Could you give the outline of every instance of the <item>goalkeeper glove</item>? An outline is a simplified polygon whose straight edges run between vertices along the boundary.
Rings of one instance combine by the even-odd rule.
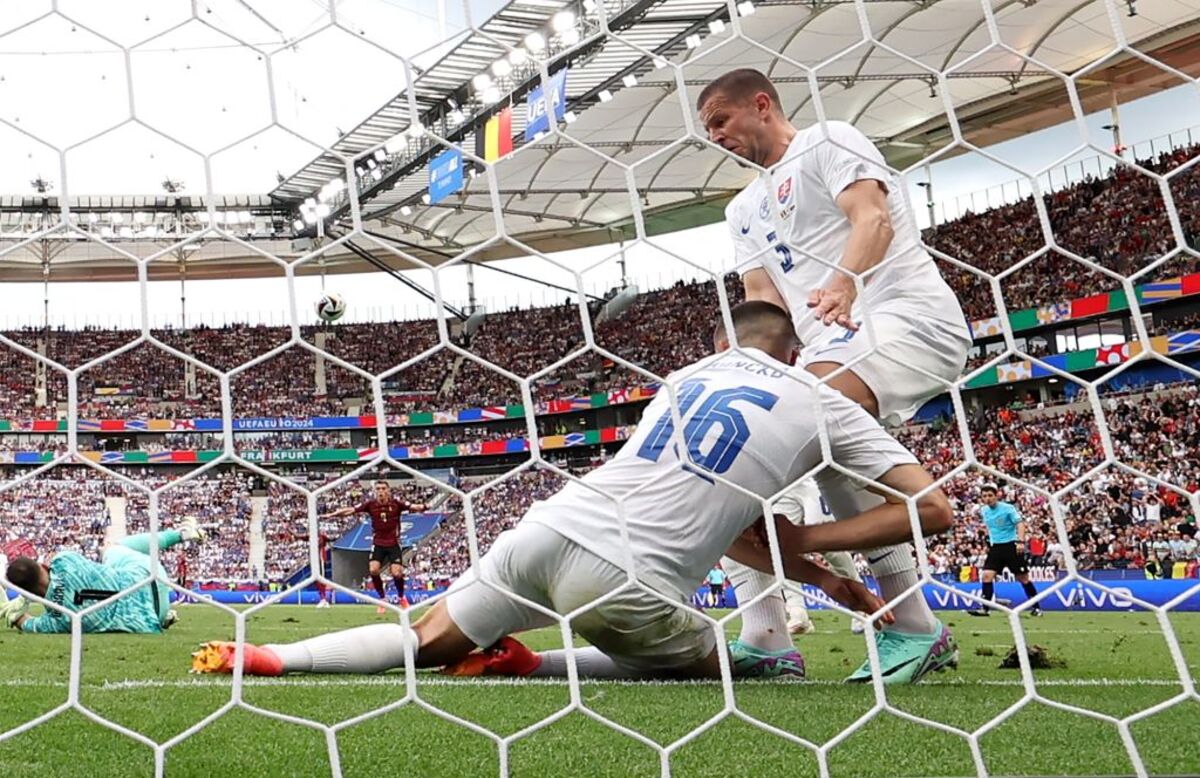
[[[9,627],[15,627],[17,622],[21,616],[26,614],[28,606],[26,600],[22,597],[18,597],[7,602],[0,606],[0,615]]]

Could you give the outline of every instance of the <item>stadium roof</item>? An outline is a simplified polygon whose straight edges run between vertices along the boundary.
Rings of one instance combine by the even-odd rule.
[[[265,251],[288,258],[305,250],[289,242],[294,209],[344,172],[349,159],[357,170],[363,227],[379,239],[433,264],[496,237],[487,176],[468,179],[463,191],[434,206],[423,203],[430,159],[443,149],[426,134],[410,132],[414,107],[421,126],[473,152],[476,128],[503,106],[512,104],[515,153],[494,165],[507,233],[543,252],[632,238],[634,205],[639,204],[650,234],[715,221],[726,201],[751,175],[720,152],[682,140],[694,96],[709,79],[734,66],[756,66],[773,76],[794,122],[801,126],[817,119],[809,84],[816,81],[826,117],[851,121],[878,143],[891,163],[903,169],[952,141],[945,103],[952,102],[964,137],[982,147],[1063,121],[1072,115],[1064,84],[1050,69],[1071,74],[1118,48],[1110,22],[1118,20],[1131,47],[1187,74],[1200,75],[1200,7],[1177,0],[1135,0],[1121,3],[1132,13],[1111,20],[1103,0],[995,0],[995,28],[1004,46],[995,46],[979,0],[865,1],[762,0],[736,4],[744,38],[735,36],[725,0],[607,0],[610,35],[599,34],[597,15],[573,0],[513,0],[426,70],[414,73],[411,91],[397,96],[264,198],[255,199],[251,227],[239,222],[238,234]],[[501,101],[483,104],[471,80],[537,30],[547,41],[542,60],[551,74],[566,66],[567,108],[574,119],[563,132],[524,145],[524,100],[542,76],[534,60],[519,64],[502,80]],[[1127,52],[1117,51],[1076,82],[1086,111],[1179,85],[1179,78]],[[190,277],[255,274],[263,257],[235,242],[207,240],[187,256]],[[104,246],[73,238],[55,243],[56,277],[107,278]],[[57,219],[57,209],[26,200],[0,205],[0,226],[26,228],[44,210],[43,226]],[[0,256],[0,268],[11,278],[39,277],[45,247]],[[150,211],[152,224],[168,218],[185,234],[201,229],[199,199],[190,207]],[[329,235],[339,235],[350,229],[347,193],[327,198]],[[326,255],[327,270],[366,270],[362,256],[339,248]],[[142,245],[112,233],[108,240],[141,257],[166,245],[164,230]],[[552,29],[554,14],[571,9],[578,19],[577,45]],[[495,242],[474,256],[480,260],[514,255],[512,246]],[[88,233],[104,227],[85,208],[76,221]],[[360,247],[401,268],[404,263],[365,241]],[[634,165],[633,189],[621,165]],[[813,78],[792,62],[817,67]],[[871,29],[875,41],[864,41],[863,25]],[[165,262],[160,275],[179,271]],[[945,96],[936,75],[945,72]]]

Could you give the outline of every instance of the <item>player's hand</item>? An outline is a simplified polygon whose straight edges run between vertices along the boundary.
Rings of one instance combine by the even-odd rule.
[[[1026,547],[1024,541],[1017,541],[1015,545],[1016,554],[1019,556],[1023,556],[1026,552]]]
[[[861,582],[831,574],[823,578],[820,587],[825,594],[835,601],[853,611],[868,613],[872,613],[883,607],[887,602],[873,593]],[[881,616],[875,623],[876,628],[881,628],[885,625],[895,623],[895,615],[890,611]]]
[[[814,309],[814,317],[827,326],[835,324],[851,331],[857,331],[860,327],[851,318],[851,310],[857,294],[853,279],[842,273],[837,273],[825,288],[812,290],[807,303],[809,308]]]
[[[7,626],[12,627],[16,627],[19,620],[25,615],[29,605],[23,597],[19,596],[0,606],[0,615],[4,620]]]

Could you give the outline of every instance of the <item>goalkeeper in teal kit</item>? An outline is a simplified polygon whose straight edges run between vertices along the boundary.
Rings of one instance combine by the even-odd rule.
[[[46,567],[30,557],[19,557],[9,563],[7,577],[11,583],[70,612],[78,612],[144,581],[154,575],[150,554],[152,538],[149,532],[128,537],[104,549],[102,564],[73,552],[58,553]],[[172,613],[169,608],[169,588],[155,581],[82,617],[82,632],[160,633],[172,623]],[[29,616],[24,597],[0,604],[0,612],[8,625],[25,633],[70,633],[72,620],[68,614],[48,608],[43,615]],[[158,533],[159,549],[164,550],[185,541],[203,540],[203,533],[197,528],[195,519],[187,519],[178,530],[163,530]],[[156,578],[166,580],[166,572],[159,564]]]

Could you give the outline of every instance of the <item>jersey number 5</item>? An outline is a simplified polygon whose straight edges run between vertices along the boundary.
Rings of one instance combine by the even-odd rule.
[[[694,379],[681,383],[679,398],[681,419],[685,420],[683,437],[691,462],[709,472],[719,474],[727,472],[750,437],[750,430],[741,411],[733,407],[734,402],[746,402],[770,412],[779,396],[757,388],[745,386],[721,389],[709,392],[689,419],[689,413],[706,390],[704,380]],[[669,411],[654,423],[652,430],[638,451],[638,457],[657,463],[674,432],[674,424]],[[702,445],[715,427],[719,435],[707,451],[702,451]]]

